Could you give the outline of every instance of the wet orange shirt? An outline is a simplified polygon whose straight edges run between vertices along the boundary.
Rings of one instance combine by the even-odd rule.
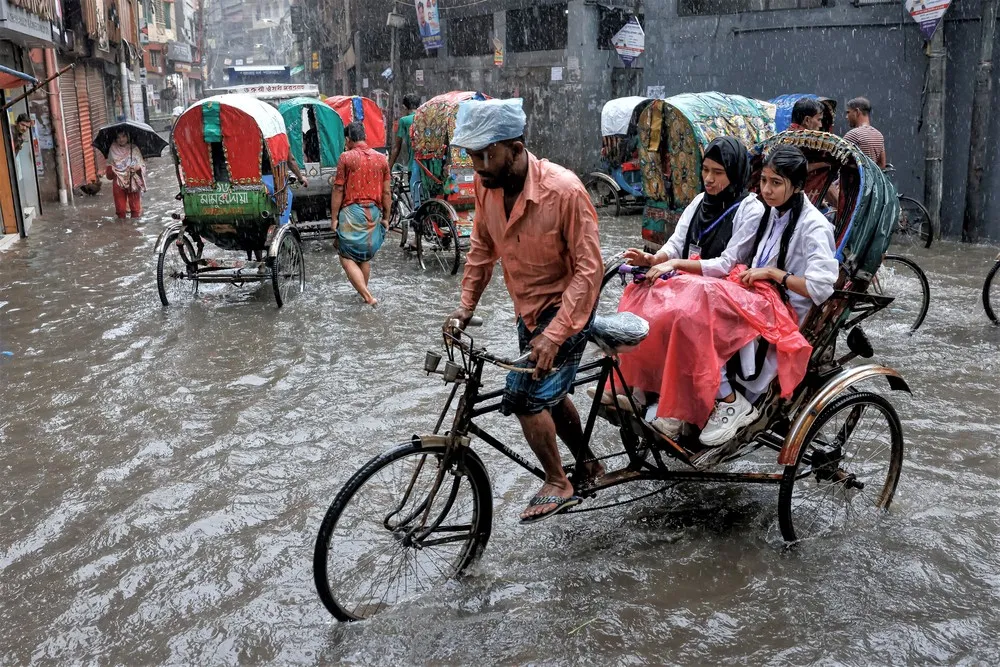
[[[343,208],[355,203],[361,204],[372,203],[381,207],[384,187],[391,177],[386,156],[370,148],[363,142],[357,142],[352,149],[343,151],[338,162],[337,174],[333,185],[344,187]]]
[[[504,213],[503,189],[486,189],[476,176],[476,209],[473,233],[462,283],[462,306],[473,311],[491,278],[496,260],[501,260],[506,286],[513,300],[516,312],[530,329],[534,330],[539,315],[549,306],[560,305],[559,313],[545,329],[544,335],[560,345],[570,336],[582,330],[588,321],[599,292],[603,271],[596,212],[585,188],[575,174],[546,160],[540,160],[528,153],[528,174],[522,191],[514,205],[509,220]]]

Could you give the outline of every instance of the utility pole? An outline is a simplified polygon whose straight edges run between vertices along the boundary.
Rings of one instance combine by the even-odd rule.
[[[405,18],[395,11],[395,2],[392,2],[392,10],[388,16],[387,24],[391,29],[391,39],[390,62],[391,75],[389,82],[389,97],[388,112],[386,120],[386,137],[393,137],[392,126],[397,113],[398,106],[397,97],[397,82],[399,75],[399,62],[400,58],[399,47],[399,28],[405,24]]]
[[[924,202],[931,217],[932,233],[935,238],[940,238],[943,183],[944,125],[943,121],[946,73],[945,25],[942,21],[935,32],[932,39],[926,46],[928,65],[925,82],[924,135],[925,164],[924,183]]]
[[[962,231],[962,240],[966,242],[978,242],[983,232],[984,200],[981,187],[990,124],[992,77],[992,55],[999,0],[982,0],[980,58],[975,70],[975,87],[971,123],[969,160],[968,164],[965,207]]]

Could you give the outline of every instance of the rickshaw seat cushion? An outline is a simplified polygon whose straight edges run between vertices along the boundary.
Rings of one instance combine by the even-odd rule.
[[[620,312],[612,315],[595,317],[589,333],[589,339],[607,354],[618,354],[638,346],[649,334],[649,323],[644,319],[632,313],[626,312]]]

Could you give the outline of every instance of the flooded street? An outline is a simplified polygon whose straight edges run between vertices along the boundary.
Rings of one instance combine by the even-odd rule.
[[[407,260],[391,235],[372,266],[377,311],[363,305],[345,279],[329,243],[305,243],[306,292],[278,311],[270,288],[230,287],[163,309],[156,294],[154,241],[176,207],[174,174],[168,160],[155,160],[143,225],[115,223],[109,189],[64,211],[51,204],[28,238],[0,256],[0,346],[14,355],[0,358],[3,393],[0,511],[0,661],[6,664],[328,664],[494,663],[591,664],[1000,662],[1000,399],[1000,331],[984,315],[979,291],[998,249],[941,242],[912,254],[929,276],[933,298],[926,321],[916,334],[872,332],[877,361],[899,369],[915,394],[891,394],[903,423],[907,451],[892,513],[878,530],[784,546],[777,525],[777,488],[687,485],[635,505],[520,527],[516,517],[538,482],[480,442],[475,446],[487,465],[495,495],[494,535],[472,575],[356,625],[337,624],[320,603],[312,581],[312,551],[321,519],[340,487],[365,461],[416,432],[430,431],[447,391],[421,371],[425,349],[435,347],[441,321],[459,302],[459,277]],[[512,307],[498,271],[479,311],[487,323],[478,335],[498,354],[516,350]],[[605,255],[638,243],[640,221],[636,216],[601,220]],[[527,453],[514,421],[493,415],[484,421],[498,435]]]

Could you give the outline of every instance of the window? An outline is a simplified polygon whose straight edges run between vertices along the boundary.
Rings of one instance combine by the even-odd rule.
[[[634,14],[630,10],[609,8],[599,5],[598,48],[602,50],[613,50],[614,48],[611,41],[614,36],[625,24],[629,22]],[[644,14],[638,14],[637,17],[641,26],[645,29],[644,18]]]
[[[361,44],[362,56],[363,62],[380,61],[389,61],[391,53],[391,36],[389,28],[382,26],[377,29],[368,30],[362,33]]]
[[[400,58],[403,60],[413,60],[437,56],[439,50],[432,50],[428,52],[424,49],[423,42],[419,34],[417,25],[414,21],[408,23],[406,27],[399,29],[399,38]]]
[[[449,55],[456,56],[468,56],[491,55],[494,50],[491,39],[493,35],[493,14],[449,19],[447,26],[447,46]]]
[[[507,34],[507,44],[509,52],[521,52],[565,49],[568,41],[568,9],[566,3],[552,5],[510,10],[506,11]]]
[[[150,66],[154,68],[159,68],[162,64],[162,54],[157,51],[149,51]]]
[[[172,29],[172,22],[173,4],[164,4],[164,25],[166,29]]]
[[[678,7],[678,15],[683,16],[745,13],[743,12],[766,11],[785,9],[807,9],[832,6],[834,0],[679,0]]]

